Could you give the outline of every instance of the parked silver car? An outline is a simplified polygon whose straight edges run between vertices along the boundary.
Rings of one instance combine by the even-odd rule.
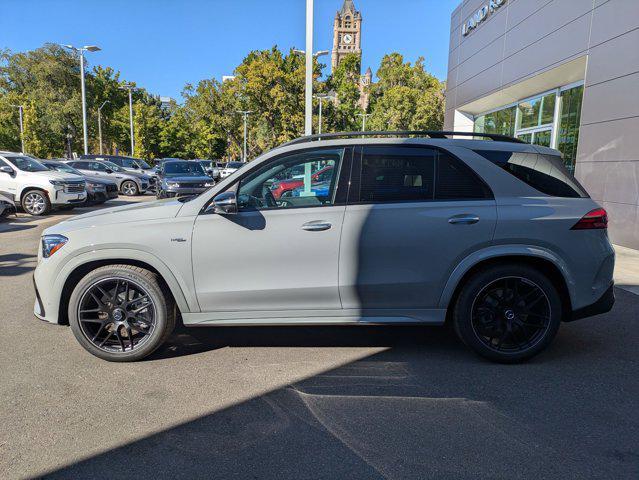
[[[117,182],[120,193],[127,196],[133,196],[145,193],[150,187],[150,179],[148,175],[140,173],[128,172],[119,166],[107,161],[89,160],[73,160],[65,162],[84,174],[105,178]]]
[[[486,140],[462,139],[440,132],[411,133],[412,138],[367,138],[361,133],[308,136],[270,151],[199,196],[109,209],[79,216],[44,230],[35,277],[36,292],[35,315],[52,323],[69,324],[80,344],[95,356],[114,361],[141,360],[160,346],[172,331],[179,313],[185,326],[247,325],[408,324],[440,325],[450,322],[463,342],[478,353],[492,360],[511,363],[528,359],[548,347],[561,323],[608,311],[614,302],[613,281],[614,254],[607,235],[607,215],[565,169],[559,152],[490,134]],[[277,200],[270,190],[273,185],[295,175],[301,165],[304,175],[294,195]],[[214,245],[233,245],[224,255],[212,254]],[[313,180],[315,171],[332,171],[330,179]]]

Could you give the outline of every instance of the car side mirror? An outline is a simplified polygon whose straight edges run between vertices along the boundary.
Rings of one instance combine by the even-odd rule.
[[[107,169],[104,171],[108,174],[114,173],[113,172],[113,170],[109,169]]]
[[[213,213],[225,215],[237,214],[238,212],[237,201],[236,197],[235,192],[230,191],[226,191],[214,197],[213,201],[206,210],[207,213]]]
[[[9,174],[9,175],[13,176],[14,174],[14,173],[13,169],[9,166],[0,166],[0,172]]]

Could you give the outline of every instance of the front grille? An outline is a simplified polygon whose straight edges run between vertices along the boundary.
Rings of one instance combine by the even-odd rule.
[[[155,185],[156,181],[156,178],[154,177],[150,177],[149,181],[150,185]]]
[[[64,186],[64,192],[67,193],[81,193],[85,192],[86,186],[84,182],[80,183],[65,183]]]
[[[205,183],[179,183],[181,184],[176,185],[181,188],[204,188]]]

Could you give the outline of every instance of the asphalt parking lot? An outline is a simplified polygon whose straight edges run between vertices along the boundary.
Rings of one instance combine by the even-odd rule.
[[[110,364],[87,354],[76,342],[69,328],[47,324],[34,318],[31,278],[41,230],[81,210],[38,219],[24,216],[0,224],[0,479],[45,476],[49,478],[329,478],[453,479],[582,478],[639,478],[639,296],[617,288],[617,303],[611,313],[563,325],[551,349],[525,365],[506,366],[489,363],[469,352],[444,328],[223,328],[192,331],[178,330],[168,344],[146,361],[133,364]]]

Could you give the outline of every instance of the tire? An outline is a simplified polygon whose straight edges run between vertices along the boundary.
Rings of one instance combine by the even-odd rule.
[[[125,180],[127,181],[122,182],[121,187],[120,189],[122,194],[126,196],[135,196],[139,195],[139,188],[135,181],[129,180]]]
[[[517,363],[530,359],[548,347],[556,335],[562,318],[562,306],[560,296],[556,288],[549,278],[535,268],[522,265],[508,264],[490,267],[486,270],[475,273],[462,287],[453,310],[453,325],[458,336],[463,342],[481,356],[500,363]]]
[[[70,297],[68,313],[71,330],[78,341],[87,351],[104,360],[115,362],[127,362],[140,360],[148,356],[163,344],[175,328],[175,307],[170,294],[162,285],[157,275],[145,269],[129,265],[108,265],[89,272],[75,287]]]
[[[29,190],[22,196],[21,205],[24,211],[29,214],[35,216],[40,216],[47,215],[51,210],[51,204],[47,194],[40,190]]]

